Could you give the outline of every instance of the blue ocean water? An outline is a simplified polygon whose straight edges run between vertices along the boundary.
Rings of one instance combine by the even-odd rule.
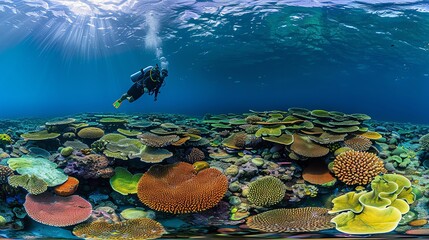
[[[370,115],[373,119],[417,123],[429,123],[428,100],[429,80],[429,4],[425,1],[344,1],[244,1],[210,1],[174,0],[160,1],[118,0],[106,1],[94,0],[76,1],[54,0],[20,1],[0,0],[0,81],[2,101],[0,117],[59,116],[83,112],[161,112],[200,115],[207,113],[247,112],[250,108],[258,111],[299,107],[340,111],[348,113],[362,112]],[[157,101],[147,94],[133,104],[125,103],[117,110],[111,104],[132,85],[129,75],[144,67],[162,62],[168,65],[169,75]]]

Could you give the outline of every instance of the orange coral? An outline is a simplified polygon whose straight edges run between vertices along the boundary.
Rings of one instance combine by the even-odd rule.
[[[334,217],[328,214],[328,209],[316,207],[304,207],[306,208],[283,209],[275,209],[252,216],[247,219],[247,227],[265,232],[301,232],[316,231],[333,228],[334,225],[329,221]]]
[[[228,186],[227,177],[218,170],[213,168],[206,169],[196,172],[191,164],[183,162],[166,165],[154,165],[140,178],[138,185],[138,196],[141,201],[149,207],[155,210],[173,213],[186,213],[202,211],[214,207],[223,197],[227,190]]]
[[[327,184],[335,180],[337,179],[330,173],[330,172],[328,168],[324,162],[320,161],[315,161],[311,162],[308,162],[309,165],[303,170],[302,176],[304,180],[312,184],[320,185]]]
[[[386,171],[382,160],[378,158],[375,154],[366,152],[362,152],[351,150],[340,154],[335,159],[333,163],[333,171],[336,177],[340,180],[348,185],[353,185],[357,184],[361,185],[365,185],[372,181],[374,177],[381,173],[385,173]]]
[[[63,196],[69,196],[73,194],[77,189],[79,184],[79,180],[73,177],[69,176],[66,182],[65,182],[61,185],[58,186],[54,188],[54,192],[58,195]]]
[[[372,144],[371,140],[365,137],[358,135],[344,141],[344,142],[346,146],[356,151],[366,151],[370,148]]]
[[[164,227],[158,222],[149,218],[140,218],[136,219],[132,219],[117,223],[111,224],[107,222],[101,221],[97,221],[76,226],[73,230],[73,234],[81,238],[90,239],[111,240],[136,239],[134,240],[145,239],[151,239],[160,238],[165,232]]]

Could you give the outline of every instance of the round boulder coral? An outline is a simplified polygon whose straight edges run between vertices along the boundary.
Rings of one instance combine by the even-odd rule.
[[[96,127],[89,127],[81,129],[78,133],[78,135],[80,138],[89,139],[98,139],[102,137],[103,137],[104,133],[105,132],[101,129]]]
[[[270,206],[275,204],[279,202],[283,199],[285,195],[286,187],[284,183],[280,179],[270,176],[266,176],[255,181],[249,184],[249,190],[248,197],[249,201],[258,206]]]
[[[181,162],[176,164],[162,165],[154,165],[140,178],[137,189],[137,193],[140,200],[149,207],[154,210],[167,212],[175,214],[182,213],[186,213],[202,211],[214,207],[223,197],[227,190],[228,186],[227,177],[218,170],[213,168],[206,169],[196,172],[191,164]]]
[[[375,154],[366,152],[362,152],[352,150],[339,154],[335,159],[333,165],[333,171],[336,177],[341,181],[349,185],[365,185],[372,181],[373,178],[381,173],[385,173],[386,171],[382,160],[378,158]]]

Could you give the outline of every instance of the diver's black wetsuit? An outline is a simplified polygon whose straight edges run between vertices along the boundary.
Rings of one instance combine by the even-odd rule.
[[[164,82],[164,77],[161,76],[159,70],[153,68],[148,71],[144,72],[141,76],[130,88],[127,92],[127,95],[132,97],[134,101],[141,97],[144,93],[145,91],[145,87],[148,91],[149,95],[153,94],[154,92],[155,96],[155,101],[157,100],[157,96],[159,92],[159,90],[163,84]]]

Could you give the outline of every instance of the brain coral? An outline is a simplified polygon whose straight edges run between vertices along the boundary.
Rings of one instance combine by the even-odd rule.
[[[165,147],[170,145],[174,142],[178,141],[180,138],[179,136],[175,135],[169,135],[161,136],[151,133],[144,133],[138,136],[138,137],[143,144],[147,146],[154,147]]]
[[[95,127],[87,127],[80,130],[77,135],[81,138],[88,139],[97,139],[101,138],[104,134],[104,132],[102,129]]]
[[[154,165],[141,177],[138,186],[138,196],[141,201],[149,207],[155,210],[173,213],[186,213],[202,211],[214,207],[223,197],[227,190],[228,186],[227,177],[218,170],[213,168],[205,169],[196,173],[192,165],[184,162],[166,165]]]
[[[24,206],[26,211],[31,218],[36,221],[47,225],[61,227],[74,225],[82,222],[86,220],[90,217],[92,210],[91,204],[80,196],[74,195],[66,197],[57,196],[47,192],[38,195],[27,194]]]
[[[352,138],[345,140],[344,142],[346,146],[356,151],[366,151],[370,148],[372,144],[371,140],[365,137],[357,135]]]
[[[375,154],[366,152],[362,152],[351,150],[340,154],[335,159],[333,165],[333,171],[336,177],[348,185],[353,185],[357,184],[361,185],[365,185],[372,181],[374,177],[381,173],[386,173],[382,160],[378,158]]]
[[[247,226],[254,229],[266,232],[302,232],[323,230],[333,228],[333,224],[329,223],[333,217],[328,214],[328,209],[316,207],[304,207],[306,208],[282,209],[275,209],[252,216],[247,219]]]
[[[249,190],[248,197],[249,201],[253,203],[258,206],[270,206],[275,204],[281,201],[284,197],[286,189],[285,185],[282,181],[277,178],[270,176],[265,176],[267,177],[260,178],[254,181],[249,184]]]
[[[112,224],[103,221],[99,221],[83,224],[76,226],[73,230],[73,234],[81,238],[89,239],[112,240],[116,239],[120,240],[127,239],[139,240],[142,239],[153,239],[161,237],[165,232],[164,227],[158,222],[149,218],[139,218],[137,219],[132,219]]]

